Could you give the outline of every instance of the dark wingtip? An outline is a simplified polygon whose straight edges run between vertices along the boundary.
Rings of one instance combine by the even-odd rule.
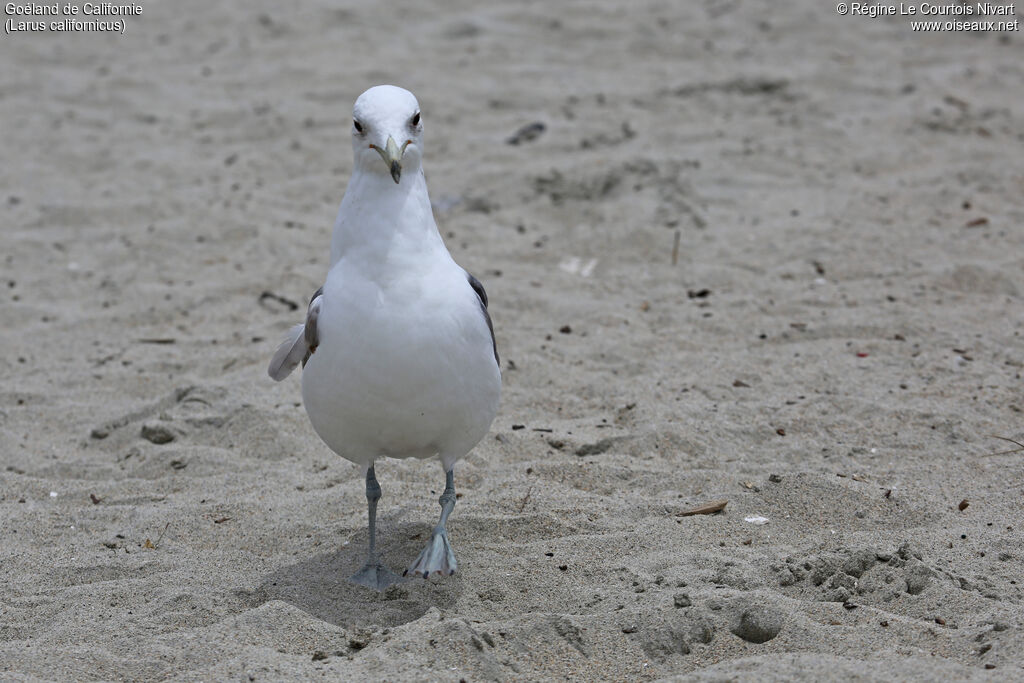
[[[401,164],[396,160],[391,162],[390,171],[391,175],[395,183],[398,184],[400,180],[401,174]]]

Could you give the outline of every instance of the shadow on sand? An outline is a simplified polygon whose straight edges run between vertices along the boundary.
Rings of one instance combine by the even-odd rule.
[[[354,534],[349,544],[335,551],[315,556],[282,568],[267,576],[253,596],[251,606],[256,607],[272,600],[282,600],[322,620],[345,628],[382,626],[392,627],[418,620],[432,605],[443,609],[453,606],[463,589],[460,573],[450,577],[427,580],[411,578],[380,592],[348,582],[348,578],[360,568],[365,560],[367,533],[365,529]],[[378,536],[378,546],[384,563],[398,574],[415,558],[426,542],[433,527],[423,523],[397,523]]]

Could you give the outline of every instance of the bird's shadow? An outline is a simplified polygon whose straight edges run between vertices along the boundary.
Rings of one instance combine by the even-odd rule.
[[[255,593],[254,607],[273,600],[284,601],[326,622],[346,628],[359,627],[392,627],[418,620],[431,607],[447,608],[455,604],[463,588],[460,574],[427,580],[410,578],[381,592],[351,583],[348,579],[365,563],[368,535],[365,529],[348,536],[352,541],[337,550],[314,556],[277,570],[266,577]],[[382,562],[400,575],[427,543],[433,527],[423,523],[406,522],[391,524],[383,533],[378,533],[378,547]]]

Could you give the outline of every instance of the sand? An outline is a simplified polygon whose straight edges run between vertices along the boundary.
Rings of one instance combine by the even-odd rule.
[[[3,125],[0,368],[0,672],[12,679],[352,680],[1006,680],[1024,677],[1022,453],[992,435],[1024,441],[1022,298],[1024,291],[1024,36],[1019,32],[911,32],[908,18],[843,16],[821,3],[597,3],[358,3],[147,3],[122,34],[19,34],[0,37],[0,121]],[[365,505],[359,471],[320,443],[302,410],[297,377],[275,385],[265,374],[270,354],[325,274],[331,226],[351,168],[350,105],[368,85],[391,82],[413,89],[423,106],[428,180],[439,223],[454,257],[486,284],[505,376],[502,408],[490,434],[455,470],[460,497],[449,525],[461,572],[448,580],[407,583],[378,594],[345,582],[365,556]],[[381,461],[380,544],[388,565],[399,571],[416,556],[436,519],[443,474],[435,462]],[[680,515],[715,499],[729,502],[717,515]],[[506,141],[535,121],[545,126],[533,140]]]

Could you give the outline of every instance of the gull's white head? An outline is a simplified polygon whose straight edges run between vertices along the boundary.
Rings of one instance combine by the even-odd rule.
[[[371,173],[390,174],[395,183],[399,183],[403,170],[415,172],[419,170],[422,159],[422,123],[419,105],[414,95],[405,89],[390,85],[380,85],[369,89],[359,96],[354,106],[352,136],[356,169]]]

